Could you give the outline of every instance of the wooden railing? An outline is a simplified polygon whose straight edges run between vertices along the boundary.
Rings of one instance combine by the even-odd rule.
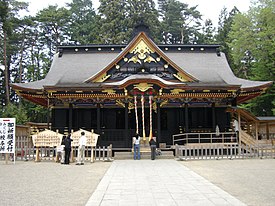
[[[192,160],[221,159],[236,159],[259,158],[275,158],[275,146],[270,144],[266,145],[238,145],[237,143],[221,144],[197,144],[181,146],[177,145],[175,147],[175,156],[180,160]]]
[[[15,157],[14,154],[9,154],[8,156],[10,160],[15,158],[16,161],[20,160],[29,161],[54,161],[58,162],[58,155],[57,148],[55,147],[43,147],[37,148],[33,146],[32,142],[30,137],[23,136],[17,137],[16,136],[15,153]],[[100,147],[101,146],[93,147],[86,147],[85,156],[85,160],[90,162],[97,161],[111,161],[112,159],[112,145],[104,147],[106,146]],[[77,147],[72,147],[70,162],[74,162],[76,161],[77,153]],[[5,160],[5,154],[0,154],[0,160]]]
[[[229,158],[236,158],[236,157],[238,153],[238,147],[237,143],[232,143],[228,144],[224,143],[217,143],[213,144],[195,144],[191,145],[181,146],[176,145],[175,150],[175,156],[178,158],[186,160],[197,159],[208,159]]]
[[[177,144],[180,145],[186,145],[196,143],[237,143],[237,136],[235,132],[222,132],[218,135],[215,133],[185,133],[173,135],[173,145]]]

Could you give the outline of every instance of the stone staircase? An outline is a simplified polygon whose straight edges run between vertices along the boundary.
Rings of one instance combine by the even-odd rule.
[[[135,152],[115,152],[114,157],[115,160],[122,160],[129,159],[133,159],[134,153]],[[173,151],[161,151],[161,154],[156,156],[156,159],[174,159]],[[149,151],[144,151],[144,150],[140,152],[141,158],[142,159],[151,159],[151,152]]]

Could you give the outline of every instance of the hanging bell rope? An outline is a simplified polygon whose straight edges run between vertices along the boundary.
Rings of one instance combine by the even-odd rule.
[[[144,108],[144,97],[142,94],[141,98],[142,110],[142,123],[143,129],[142,127],[143,131],[143,140],[145,141],[146,140],[145,127],[145,123]]]
[[[135,109],[136,123],[136,133],[137,135],[139,130],[138,125],[138,118],[137,105],[137,98],[138,97],[134,96],[134,101]]]
[[[152,128],[152,96],[149,96],[149,100],[150,114],[150,129],[149,140],[152,139],[153,135]]]

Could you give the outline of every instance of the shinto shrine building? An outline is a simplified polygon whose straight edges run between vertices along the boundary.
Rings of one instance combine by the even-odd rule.
[[[126,45],[102,45],[60,46],[58,52],[54,57],[50,70],[45,78],[34,82],[12,84],[13,89],[21,96],[30,101],[43,106],[51,111],[50,120],[51,129],[57,129],[61,132],[82,129],[93,130],[100,135],[98,144],[103,145],[112,144],[114,148],[131,148],[132,137],[137,130],[141,136],[156,136],[158,143],[165,143],[172,146],[172,135],[180,133],[205,132],[214,132],[218,124],[220,132],[229,131],[231,127],[231,116],[227,109],[254,98],[264,92],[273,82],[253,81],[237,78],[229,66],[225,54],[219,51],[219,45],[157,45],[146,32],[141,31]]]

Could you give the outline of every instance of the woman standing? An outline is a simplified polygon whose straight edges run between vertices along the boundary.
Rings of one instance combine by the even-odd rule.
[[[134,160],[138,159],[139,161],[140,159],[140,137],[138,133],[137,133],[133,139],[134,149]]]

